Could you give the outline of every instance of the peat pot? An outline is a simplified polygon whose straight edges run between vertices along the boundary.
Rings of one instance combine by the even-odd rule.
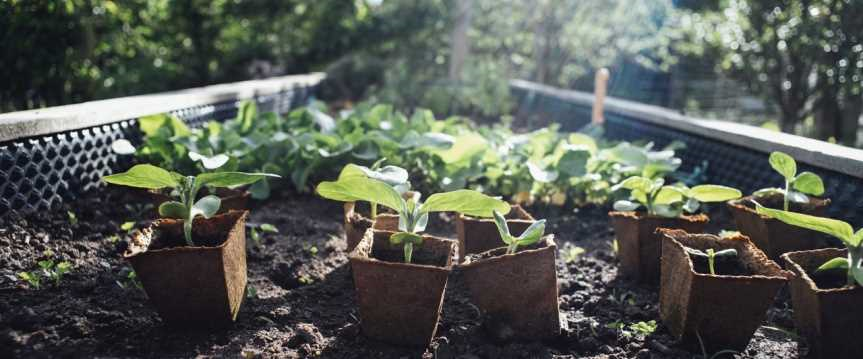
[[[556,337],[560,331],[558,300],[558,291],[555,260],[557,250],[553,235],[547,235],[535,244],[522,248],[514,254],[506,254],[507,247],[498,248],[475,255],[469,255],[464,263],[457,267],[468,287],[471,300],[481,311],[484,326],[495,339],[541,340]]]
[[[663,237],[660,300],[660,317],[673,336],[692,350],[700,351],[699,334],[708,353],[728,349],[742,352],[747,346],[753,334],[763,321],[779,290],[793,275],[772,261],[746,237],[741,235],[723,238],[707,234],[689,234],[680,230],[660,230]],[[732,248],[738,252],[736,257],[717,258],[715,276],[709,273],[707,258],[694,257],[687,253],[684,246],[705,252],[709,247],[717,251]]]
[[[728,207],[732,214],[739,231],[750,238],[756,246],[766,253],[771,260],[778,261],[781,255],[788,252],[822,248],[826,247],[828,243],[823,235],[803,228],[787,224],[779,220],[758,214],[752,201],[753,196],[727,202]],[[831,200],[810,197],[810,202],[806,204],[791,203],[790,210],[795,212],[818,216],[824,216]],[[783,200],[781,195],[777,196],[772,196],[759,200],[763,206],[779,209],[783,208]]]
[[[670,218],[655,216],[649,216],[640,212],[610,212],[609,216],[611,217],[618,245],[618,255],[622,273],[625,277],[634,279],[642,283],[655,284],[659,282],[660,272],[660,261],[662,245],[661,235],[655,231],[659,228],[681,229],[691,233],[702,233],[709,219],[706,215],[702,214]]]
[[[452,268],[452,258],[457,242],[425,235],[422,244],[414,247],[412,263],[404,263],[403,245],[390,245],[389,238],[394,232],[368,229],[359,243],[349,256],[359,308],[361,326],[363,334],[370,338],[396,345],[420,347],[428,347],[436,331],[448,278]]]
[[[245,243],[245,222],[248,211],[233,211],[206,219],[199,217],[193,223],[193,240],[197,246],[190,247],[185,244],[182,220],[166,219],[157,220],[149,227],[135,233],[124,256],[131,264],[150,300],[163,320],[172,325],[200,327],[225,326],[235,320],[244,296],[247,279]]]
[[[806,338],[809,348],[809,356],[815,358],[860,358],[863,348],[858,328],[863,321],[863,288],[856,286],[846,286],[846,273],[842,271],[815,275],[814,271],[830,259],[847,256],[846,249],[820,249],[786,253],[782,257],[788,269],[796,275],[790,284],[795,327],[802,338]]]
[[[459,259],[462,260],[469,254],[480,253],[500,247],[504,245],[493,218],[479,218],[459,214],[457,218],[456,226],[459,243]],[[505,216],[511,234],[515,236],[519,236],[531,225],[535,222],[535,219],[519,205],[512,205],[510,212]]]

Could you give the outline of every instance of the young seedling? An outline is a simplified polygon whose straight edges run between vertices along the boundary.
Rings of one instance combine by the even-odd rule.
[[[77,225],[79,221],[77,216],[74,212],[70,211],[67,211],[67,216],[69,220],[70,225],[75,226],[73,225]]]
[[[326,199],[348,202],[365,201],[375,204],[379,204],[395,210],[399,217],[398,232],[392,235],[389,240],[393,245],[403,245],[405,262],[410,264],[414,246],[422,243],[422,237],[419,233],[425,230],[430,212],[458,212],[468,215],[479,217],[491,217],[494,210],[498,210],[506,214],[510,208],[509,204],[503,201],[472,190],[459,190],[431,195],[425,203],[421,203],[415,198],[405,200],[393,187],[382,181],[362,176],[351,176],[340,176],[339,180],[334,182],[322,182],[317,187],[317,193]]]
[[[129,171],[104,177],[103,180],[107,183],[145,189],[158,189],[169,188],[173,189],[172,193],[178,197],[178,201],[169,201],[162,203],[159,207],[160,216],[170,218],[183,219],[184,228],[184,235],[187,245],[194,246],[192,238],[192,225],[194,218],[200,215],[208,219],[217,213],[221,205],[221,199],[214,195],[204,196],[196,201],[198,192],[204,185],[215,188],[240,186],[253,183],[266,177],[280,177],[275,174],[231,172],[203,173],[196,176],[184,176],[174,172],[170,172],[158,167],[146,164],[133,166]]]
[[[795,160],[790,156],[779,151],[770,153],[769,162],[772,168],[784,177],[785,181],[784,189],[780,188],[767,188],[759,190],[753,193],[753,197],[760,198],[774,194],[781,194],[783,197],[783,210],[788,211],[790,202],[801,203],[806,203],[810,200],[807,195],[819,196],[823,194],[825,190],[822,179],[817,175],[811,172],[803,172],[797,175],[797,165]]]
[[[544,219],[536,221],[532,224],[518,237],[511,235],[505,218],[501,213],[495,210],[493,212],[494,220],[502,240],[507,246],[507,254],[514,254],[519,246],[526,246],[535,243],[540,240],[545,230],[546,220]]]
[[[648,178],[637,176],[628,178],[613,188],[615,191],[622,188],[631,190],[631,198],[635,201],[627,200],[621,200],[614,203],[614,209],[618,211],[634,211],[642,207],[646,208],[648,214],[671,218],[680,216],[683,212],[694,213],[700,208],[702,202],[721,202],[741,197],[742,193],[738,189],[717,185],[701,185],[689,188],[684,185],[664,185],[663,178],[652,180]]]
[[[29,283],[28,284],[37,289],[41,287],[42,277],[54,281],[55,285],[59,285],[63,276],[69,272],[71,268],[71,264],[65,261],[59,262],[55,262],[53,259],[50,258],[36,262],[40,268],[40,271],[28,272],[22,272],[18,273],[19,278]],[[50,256],[49,252],[45,253]]]
[[[816,273],[831,270],[845,270],[847,274],[847,284],[852,285],[858,285],[863,286],[863,244],[863,228],[855,233],[851,225],[846,222],[839,220],[768,208],[756,203],[758,213],[777,219],[788,224],[831,235],[841,240],[847,248],[847,258],[833,258],[816,269]]]
[[[687,253],[693,256],[704,258],[708,260],[709,271],[711,275],[716,275],[715,264],[716,258],[725,258],[736,257],[738,253],[737,253],[736,249],[728,249],[717,251],[711,248],[704,251],[699,250],[694,248],[684,247]]]
[[[404,169],[400,167],[390,165],[380,168],[381,164],[387,159],[383,158],[375,162],[371,168],[366,167],[353,164],[349,164],[344,167],[339,176],[339,180],[357,176],[361,177],[365,177],[381,181],[392,187],[399,193],[402,194],[409,190],[411,185],[408,179],[409,177],[408,172]],[[372,202],[370,205],[370,212],[372,220],[377,217],[377,203]]]

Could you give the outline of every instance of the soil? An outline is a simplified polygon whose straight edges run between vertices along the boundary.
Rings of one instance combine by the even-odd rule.
[[[702,355],[678,348],[660,322],[654,333],[640,333],[629,326],[641,322],[658,321],[658,288],[637,285],[617,277],[617,261],[611,245],[614,235],[607,216],[608,208],[596,207],[568,210],[546,207],[527,208],[536,218],[548,218],[547,232],[555,234],[559,249],[557,266],[563,333],[551,341],[533,343],[500,343],[481,329],[477,309],[469,303],[465,285],[456,273],[450,278],[436,339],[425,351],[377,343],[361,336],[343,229],[343,205],[308,195],[282,194],[253,206],[249,225],[274,224],[280,233],[262,233],[259,243],[248,240],[249,293],[232,328],[215,331],[188,331],[165,326],[149,305],[145,293],[128,278],[130,267],[121,257],[127,233],[118,227],[141,213],[141,209],[116,205],[125,201],[121,191],[99,191],[55,211],[25,216],[12,215],[0,219],[0,353],[13,357],[219,357],[432,358],[690,358]],[[799,356],[787,289],[782,292],[745,352],[737,357],[754,358],[786,358]],[[44,279],[40,289],[32,288],[16,277],[20,271],[37,271],[37,261],[47,259],[46,250],[55,261],[68,261],[73,267],[57,285]],[[455,217],[443,214],[430,219],[429,233],[454,238]],[[711,232],[734,227],[727,214],[718,206],[713,206]],[[66,210],[75,212],[78,223],[71,224]],[[576,246],[586,250],[576,257]]]
[[[830,270],[830,271],[815,273],[807,273],[815,283],[818,289],[836,289],[848,286],[848,281],[847,272],[844,270]]]

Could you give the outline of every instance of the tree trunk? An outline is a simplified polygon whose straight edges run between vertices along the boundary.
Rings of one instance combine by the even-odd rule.
[[[460,80],[462,71],[467,58],[469,54],[469,43],[467,33],[470,26],[473,9],[474,0],[458,0],[456,9],[455,24],[452,35],[452,43],[451,58],[449,70],[449,79],[455,81]]]
[[[841,114],[835,88],[828,85],[822,87],[820,98],[816,101],[814,114],[815,116],[815,135],[818,139],[825,140],[832,138],[838,141],[839,139],[838,133]]]

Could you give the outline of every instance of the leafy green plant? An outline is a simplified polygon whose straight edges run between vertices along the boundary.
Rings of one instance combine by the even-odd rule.
[[[25,281],[32,287],[37,289],[41,287],[41,277],[38,272],[18,272],[18,277]]]
[[[544,233],[546,224],[546,220],[545,219],[534,221],[520,236],[513,236],[510,232],[505,218],[501,213],[494,209],[493,213],[494,221],[502,240],[507,246],[507,254],[514,254],[519,246],[527,246],[532,244],[538,242]]]
[[[688,247],[684,247],[687,253],[693,256],[707,259],[708,263],[709,273],[712,275],[716,275],[715,266],[715,262],[717,258],[725,258],[736,257],[738,253],[735,248],[728,249],[717,251],[716,252],[713,248],[709,248],[704,251]]]
[[[614,209],[618,211],[634,211],[642,207],[646,208],[648,214],[671,218],[679,216],[683,213],[695,213],[700,207],[702,202],[720,202],[738,198],[743,194],[739,190],[725,186],[715,185],[700,185],[690,188],[682,184],[672,185],[664,185],[664,179],[660,178],[652,180],[648,178],[634,175],[615,186],[613,190],[626,189],[631,191],[630,196],[633,200],[621,200],[614,203]]]
[[[317,187],[317,193],[327,199],[347,202],[364,201],[385,206],[395,211],[399,217],[398,232],[392,235],[389,240],[394,245],[403,245],[405,262],[410,264],[414,246],[422,243],[423,238],[419,233],[425,230],[428,221],[429,213],[449,211],[480,217],[492,217],[494,209],[506,213],[510,208],[509,204],[501,200],[487,196],[479,192],[471,190],[458,190],[449,192],[432,194],[424,203],[419,202],[416,197],[406,200],[391,186],[379,180],[357,175],[339,177],[338,181],[320,183]]]
[[[344,167],[339,175],[339,179],[355,176],[363,176],[381,181],[392,187],[399,193],[403,194],[410,189],[410,183],[408,180],[408,172],[404,169],[400,167],[389,165],[382,168],[380,166],[387,158],[383,158],[375,162],[371,168],[354,164],[349,164]],[[370,203],[371,218],[377,218],[377,203]]]
[[[59,285],[62,277],[71,271],[71,264],[66,261],[57,262],[51,258],[52,254],[51,252],[46,252],[47,259],[41,260],[37,262],[40,269],[38,271],[26,272],[22,272],[18,273],[18,277],[27,282],[31,286],[37,289],[41,287],[42,280],[43,278],[54,281],[55,285]]]
[[[111,184],[148,189],[156,189],[171,188],[178,198],[178,201],[169,201],[162,203],[159,207],[159,214],[163,217],[182,219],[184,226],[184,235],[187,245],[193,246],[192,233],[192,225],[194,218],[200,215],[206,218],[210,218],[217,213],[221,205],[221,199],[214,195],[207,195],[197,200],[198,191],[204,186],[216,188],[237,186],[250,184],[267,177],[278,177],[277,175],[262,173],[226,172],[204,173],[194,176],[185,176],[151,165],[144,164],[135,166],[126,172],[103,177],[104,181]]]
[[[783,197],[783,210],[788,211],[790,202],[803,203],[810,202],[807,195],[819,196],[823,194],[825,190],[822,179],[817,175],[811,172],[806,171],[798,174],[796,161],[790,156],[784,153],[776,151],[771,153],[769,158],[769,162],[772,168],[784,177],[785,183],[784,188],[767,188],[756,191],[753,194],[757,199],[776,194],[781,194]]]
[[[846,222],[839,220],[768,208],[756,203],[758,213],[777,219],[788,224],[827,234],[837,238],[846,246],[848,253],[847,258],[834,258],[817,268],[816,273],[831,270],[845,270],[847,274],[847,284],[863,286],[863,244],[863,228],[855,233],[851,225]]]
[[[565,263],[570,264],[576,262],[580,257],[580,256],[586,252],[584,248],[574,245],[567,243],[562,251],[563,253],[563,258]]]
[[[642,321],[632,324],[629,327],[630,331],[645,336],[651,335],[656,330],[658,326],[656,320],[651,320],[646,322]]]

